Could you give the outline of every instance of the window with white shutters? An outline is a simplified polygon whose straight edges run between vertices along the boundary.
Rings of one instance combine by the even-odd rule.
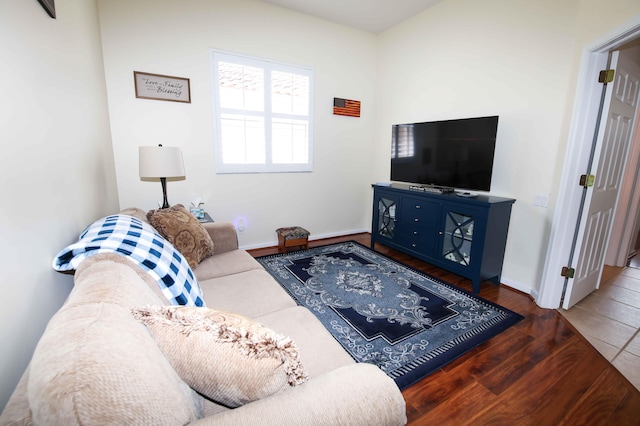
[[[312,170],[312,141],[313,69],[285,64],[263,59],[212,50],[212,70],[214,113],[214,130],[217,173],[301,172]]]

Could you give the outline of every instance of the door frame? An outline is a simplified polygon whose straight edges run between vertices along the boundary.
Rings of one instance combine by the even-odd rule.
[[[551,226],[549,243],[538,294],[534,296],[539,307],[555,309],[560,307],[564,290],[565,278],[559,274],[570,257],[576,226],[580,218],[580,207],[583,188],[578,185],[579,176],[587,170],[603,86],[596,81],[599,70],[606,69],[609,53],[617,49],[632,40],[640,37],[640,14],[634,18],[592,43],[583,50],[577,84],[577,89],[568,141],[555,210]]]

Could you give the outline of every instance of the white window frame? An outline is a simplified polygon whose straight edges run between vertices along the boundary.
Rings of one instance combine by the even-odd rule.
[[[267,59],[259,58],[210,48],[211,65],[214,135],[216,173],[220,174],[231,173],[270,173],[293,172],[313,172],[313,125],[314,85],[314,68],[283,63]],[[265,69],[264,96],[264,112],[257,113],[258,116],[263,116],[265,121],[265,160],[263,164],[230,163],[224,163],[222,154],[223,148],[221,118],[224,113],[240,113],[248,115],[257,115],[253,111],[220,108],[218,65],[219,61],[248,65]],[[308,155],[306,163],[271,163],[271,124],[273,119],[283,119],[307,119],[308,123],[307,147]],[[269,74],[273,71],[280,71],[309,77],[309,97],[308,116],[303,116],[271,112],[271,79]]]

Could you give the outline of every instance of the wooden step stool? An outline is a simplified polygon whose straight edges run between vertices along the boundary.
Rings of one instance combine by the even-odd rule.
[[[287,247],[304,246],[304,250],[305,249],[309,250],[308,239],[310,233],[305,229],[301,227],[297,226],[287,227],[278,228],[276,232],[278,236],[278,252],[285,252]]]

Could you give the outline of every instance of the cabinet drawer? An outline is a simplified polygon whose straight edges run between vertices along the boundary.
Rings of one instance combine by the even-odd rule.
[[[398,238],[400,244],[408,249],[426,256],[434,256],[436,252],[437,242],[437,231],[417,227],[413,229],[404,229],[399,233]]]
[[[432,229],[438,226],[440,215],[440,205],[435,203],[424,200],[411,198],[408,197],[403,199],[401,209],[402,221],[406,224],[408,228],[412,228],[415,226],[428,228]]]

